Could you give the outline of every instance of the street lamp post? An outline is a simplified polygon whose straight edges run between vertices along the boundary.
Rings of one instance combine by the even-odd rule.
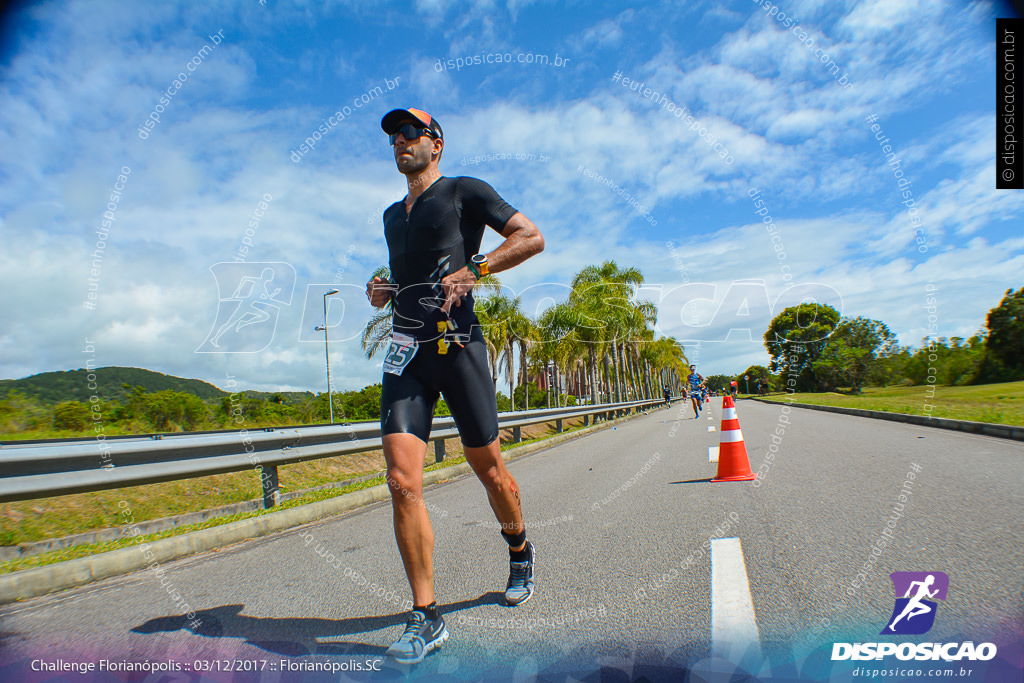
[[[550,366],[547,362],[544,367],[546,398],[547,408],[550,409],[551,405],[551,398],[550,393],[551,389]]]
[[[555,385],[556,379],[555,374],[556,370],[554,361],[548,361],[547,370],[549,389],[549,394],[548,407],[551,407],[552,402],[554,402],[557,408],[557,402],[558,398],[555,389]]]
[[[332,289],[324,293],[324,322],[323,326],[316,326],[315,331],[323,330],[325,334],[325,354],[327,378],[327,384],[329,400],[331,425],[334,423],[333,408],[333,397],[331,391],[329,360],[328,330],[327,327],[327,297],[340,291],[336,289]]]

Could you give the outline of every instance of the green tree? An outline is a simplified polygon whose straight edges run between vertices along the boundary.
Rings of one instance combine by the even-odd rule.
[[[656,320],[657,310],[654,303],[636,300],[636,288],[644,283],[644,277],[640,270],[634,267],[620,268],[615,261],[607,261],[599,266],[587,266],[574,277],[569,303],[577,306],[577,326],[586,325],[597,333],[588,333],[594,340],[587,343],[597,343],[607,355],[601,359],[603,363],[609,354],[612,365],[611,372],[605,371],[606,377],[610,382],[614,376],[615,401],[623,401],[623,381],[622,359],[625,342],[638,338],[641,330],[648,322],[652,323]]]
[[[53,413],[53,424],[54,428],[60,430],[79,431],[83,431],[88,427],[91,420],[90,412],[87,404],[79,401],[65,401],[54,406]]]
[[[539,330],[533,320],[522,311],[520,299],[516,297],[516,306],[510,324],[511,334],[507,353],[511,357],[517,349],[519,351],[521,382],[525,384],[529,382],[529,369],[528,356],[529,350],[540,338]],[[510,379],[510,387],[512,391],[510,398],[510,410],[517,410],[513,399],[515,387],[515,383]]]
[[[526,406],[522,409],[536,409],[546,407],[548,393],[538,387],[534,383],[521,385],[516,388],[516,405],[521,407]],[[523,394],[528,388],[529,392],[529,399],[528,404]]]
[[[820,357],[831,335],[839,326],[841,314],[833,306],[811,303],[786,308],[774,318],[764,336],[765,346],[771,358],[770,368],[774,372],[779,372],[787,377],[787,386],[802,391],[813,391],[819,387],[812,366]],[[790,383],[790,377],[795,378],[795,383]]]
[[[380,419],[380,404],[382,389],[382,384],[378,383],[364,387],[360,390],[334,394],[335,417],[341,421],[352,422]],[[325,415],[329,418],[329,406]]]
[[[571,295],[569,301],[559,303],[545,310],[538,323],[540,341],[532,347],[531,363],[539,372],[554,355],[554,347],[558,345],[572,346],[578,344],[586,354],[588,383],[592,403],[599,403],[598,372],[599,359],[602,355],[606,341],[605,328],[592,322],[593,316],[599,315],[599,309],[596,302],[579,298],[573,299]],[[534,395],[531,389],[529,399],[531,408],[533,407]]]
[[[896,338],[883,322],[860,317],[853,319],[843,319],[835,331],[828,339],[820,355],[811,365],[820,389],[831,390],[841,386],[848,387],[857,394],[868,380],[873,366],[879,358],[888,355],[896,344]]]
[[[885,387],[893,384],[908,383],[906,372],[908,363],[912,356],[912,349],[894,343],[888,353],[881,353],[869,372],[869,384]]]
[[[730,382],[735,378],[731,375],[715,374],[705,378],[705,382],[709,389],[716,391],[723,392],[728,391]]]
[[[987,347],[993,357],[1005,370],[1007,374],[1001,381],[1009,381],[1024,377],[1024,287],[1018,290],[1008,289],[998,306],[989,311],[986,320],[988,330]]]
[[[191,431],[210,425],[211,409],[202,399],[192,394],[170,390],[148,393],[140,386],[125,387],[129,390],[128,404],[116,414],[118,419],[127,419],[135,422],[134,429],[160,431],[174,431],[178,430]]]
[[[180,429],[184,431],[193,431],[202,427],[207,423],[208,413],[208,407],[199,397],[181,392],[167,390],[143,395],[143,415],[155,431],[166,431]]]
[[[922,339],[920,349],[901,349],[896,360],[901,363],[901,380],[911,384],[963,385],[978,381],[986,381],[982,376],[993,369],[992,359],[985,347],[984,337],[980,334],[976,334],[966,341],[958,336],[948,340],[944,337]],[[998,379],[994,381],[1006,381]]]
[[[960,337],[954,337],[950,339],[950,353],[944,369],[944,382],[950,385],[962,385],[969,384],[975,381],[979,374],[987,351],[983,333],[979,333],[966,340]]]
[[[52,423],[52,411],[36,397],[29,396],[23,391],[15,389],[9,391],[0,401],[0,432],[7,434],[12,434],[20,432],[48,428]]]
[[[646,345],[645,354],[651,365],[651,374],[656,376],[653,392],[659,395],[666,387],[675,395],[679,394],[682,387],[682,383],[688,373],[688,361],[685,355],[683,345],[672,336],[659,338]]]
[[[508,350],[514,343],[510,321],[516,308],[520,305],[518,298],[509,297],[502,292],[500,281],[492,275],[483,277],[474,287],[475,295],[474,310],[480,323],[490,362],[493,383],[496,388],[499,374],[503,369],[507,377],[511,378],[514,359]]]
[[[743,373],[729,380],[736,380],[740,388],[745,392],[749,389],[749,393],[756,393],[756,381],[768,382],[771,375],[770,371],[766,367],[758,365],[749,366]],[[749,377],[749,380],[745,380],[744,377]]]
[[[526,385],[530,383],[529,366],[529,356],[531,349],[541,340],[541,331],[534,321],[524,313],[521,320],[515,320],[513,324],[514,336],[513,342],[519,353],[521,378],[519,384]],[[516,410],[515,389],[513,389],[512,397],[510,397],[512,410]],[[524,402],[523,407],[529,408]]]

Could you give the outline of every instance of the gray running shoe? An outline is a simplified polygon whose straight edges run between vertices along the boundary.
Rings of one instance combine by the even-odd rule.
[[[429,620],[423,612],[414,609],[410,615],[404,632],[400,638],[386,650],[385,655],[402,664],[416,664],[422,661],[427,654],[433,650],[439,648],[449,635],[441,615],[435,620]]]
[[[528,541],[526,548],[529,552],[529,560],[525,562],[510,562],[510,573],[505,594],[505,599],[508,606],[515,606],[526,602],[532,595],[534,591],[534,572],[535,550],[533,544]]]

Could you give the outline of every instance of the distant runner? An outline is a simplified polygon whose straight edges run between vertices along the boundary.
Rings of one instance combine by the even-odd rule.
[[[444,148],[443,130],[435,118],[420,109],[395,109],[384,116],[380,126],[389,136],[398,170],[407,178],[407,196],[384,211],[384,229],[393,283],[377,277],[366,284],[371,305],[380,308],[393,299],[393,337],[385,357],[381,404],[381,428],[397,543],[413,595],[413,608],[402,636],[385,653],[399,663],[417,664],[449,636],[435,599],[433,575],[434,536],[422,492],[423,469],[434,409],[442,393],[457,426],[467,460],[483,484],[510,554],[510,572],[504,596],[507,606],[521,605],[533,595],[534,549],[526,537],[518,485],[506,467],[499,448],[496,399],[484,338],[473,310],[472,288],[483,275],[509,269],[541,251],[545,243],[536,225],[502,199],[489,184],[471,177],[444,178],[437,167]],[[478,253],[486,225],[506,238],[491,254]],[[468,561],[474,572],[480,560]]]
[[[698,418],[702,407],[704,384],[705,380],[701,375],[697,373],[695,365],[690,365],[690,373],[687,379],[690,389],[690,395],[695,418]]]

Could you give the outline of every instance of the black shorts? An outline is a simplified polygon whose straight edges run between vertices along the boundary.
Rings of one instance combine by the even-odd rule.
[[[413,434],[425,442],[429,440],[432,418],[439,394],[443,396],[456,424],[463,444],[468,447],[486,447],[499,436],[495,390],[491,377],[486,346],[479,326],[474,326],[470,339],[463,348],[450,342],[447,354],[439,355],[437,341],[421,342],[416,355],[400,376],[389,373],[383,375],[381,403],[381,434],[404,433]]]

